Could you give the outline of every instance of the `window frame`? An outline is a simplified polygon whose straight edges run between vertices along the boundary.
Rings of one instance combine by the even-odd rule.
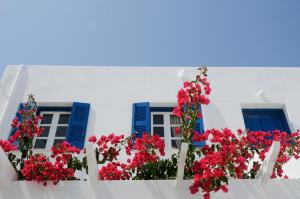
[[[39,136],[40,137],[35,136],[33,140],[33,148],[36,149],[51,149],[52,145],[53,146],[55,139],[65,139],[66,141],[67,133],[67,129],[66,132],[66,136],[64,137],[56,136],[57,127],[66,126],[68,129],[69,123],[68,121],[68,124],[59,124],[59,116],[62,114],[69,114],[71,117],[71,111],[39,111],[39,115],[50,114],[54,115],[52,117],[51,124],[41,124],[41,119],[38,123],[38,126],[41,127],[46,126],[50,126],[49,133],[47,137],[43,137]],[[40,140],[38,139],[46,139],[47,141],[45,148],[34,148],[35,146],[36,140]]]
[[[154,127],[164,127],[164,137],[160,137],[164,140],[165,144],[165,147],[168,149],[179,149],[177,148],[173,148],[172,145],[172,140],[182,140],[182,136],[180,137],[172,137],[171,127],[180,127],[180,125],[172,125],[171,122],[171,115],[175,115],[172,112],[173,107],[150,107],[150,114],[151,120],[150,118],[151,124],[151,135],[155,134],[154,133]],[[164,121],[164,123],[162,124],[154,124],[153,117],[153,115],[163,115]]]
[[[53,102],[49,103],[45,102],[46,103],[41,102],[37,104],[37,110],[36,114],[39,115],[44,112],[51,113],[68,113],[71,117],[72,111],[72,103],[57,103]],[[33,149],[36,150],[50,150],[53,145],[55,139],[55,135],[59,117],[58,116],[56,127],[52,138],[49,138],[53,141],[51,141],[52,145],[50,146],[48,139],[50,135],[50,128],[49,133],[47,139],[46,147],[44,148],[34,148],[36,140],[36,138],[35,136],[32,143],[33,145]],[[41,121],[39,121],[38,126],[40,126]],[[66,141],[67,136],[67,134],[65,139]],[[69,123],[67,125],[69,128]],[[52,121],[53,123],[53,119],[52,117]],[[43,137],[39,137],[37,138],[41,138]],[[64,126],[62,125],[61,125],[59,126]],[[58,136],[57,138],[59,138]],[[69,119],[70,121],[70,118]]]

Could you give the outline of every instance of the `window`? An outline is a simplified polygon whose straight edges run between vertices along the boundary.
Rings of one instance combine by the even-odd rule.
[[[151,112],[151,122],[152,120],[151,130],[152,134],[156,134],[163,138],[165,140],[165,144],[167,148],[179,148],[181,144],[182,135],[181,134],[177,135],[176,132],[176,128],[180,126],[181,122],[179,118],[176,116],[171,113],[173,112]]]
[[[132,131],[136,137],[141,137],[142,133],[157,134],[165,140],[166,149],[179,148],[181,144],[182,135],[176,135],[176,128],[181,125],[181,120],[172,114],[173,107],[157,107],[155,106],[151,107],[149,102],[141,102],[139,103],[134,103],[132,107],[133,107],[132,116]],[[200,133],[204,132],[203,118],[198,118],[195,125],[195,130]],[[201,147],[205,145],[205,141],[201,142],[194,142],[195,147]]]
[[[55,111],[57,112],[45,111],[41,111],[40,114],[44,118],[40,121],[39,126],[44,128],[43,134],[39,137],[34,138],[34,148],[39,149],[49,149],[53,146],[57,144],[66,140],[68,126],[71,113],[72,112],[63,112]]]
[[[245,127],[251,131],[256,131],[260,130],[265,131],[271,131],[276,129],[290,133],[290,129],[285,115],[283,109],[242,109],[243,117],[244,117]]]
[[[72,102],[69,107],[61,106],[38,106],[37,111],[37,115],[43,115],[43,120],[39,122],[39,126],[43,127],[44,131],[40,137],[35,137],[33,141],[33,145],[35,149],[50,149],[52,146],[65,140],[69,142],[72,145],[82,149],[84,146],[89,115],[90,103]],[[20,122],[21,118],[18,113],[19,110],[23,109],[23,103],[20,103],[16,116]],[[10,136],[14,134],[15,130],[16,129],[12,129],[10,135]]]

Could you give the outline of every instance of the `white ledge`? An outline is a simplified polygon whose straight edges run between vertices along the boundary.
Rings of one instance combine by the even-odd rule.
[[[52,199],[96,199],[100,198],[109,199],[120,199],[124,198],[137,199],[186,199],[201,198],[201,189],[197,194],[193,195],[190,192],[189,187],[193,181],[191,180],[183,180],[182,187],[179,188],[175,186],[175,180],[143,180],[121,181],[104,181],[98,180],[95,184],[95,189],[92,188],[89,182],[85,181],[60,181],[58,185],[54,185],[50,182],[46,187],[36,182],[20,181],[14,181],[11,185],[9,189],[1,190],[0,193],[0,199],[13,198],[36,199],[41,198]],[[211,198],[220,199],[230,198],[231,199],[265,199],[269,198],[276,199],[290,199],[300,198],[300,194],[299,190],[300,184],[300,180],[296,179],[271,179],[265,186],[261,186],[259,180],[229,180],[229,193],[225,193],[220,190],[218,193],[213,193]]]

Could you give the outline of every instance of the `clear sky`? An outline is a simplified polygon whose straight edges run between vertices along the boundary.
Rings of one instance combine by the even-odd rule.
[[[217,66],[300,66],[300,0],[0,0],[0,74],[5,66],[9,64],[87,65],[140,65],[163,66],[194,66],[198,65]]]

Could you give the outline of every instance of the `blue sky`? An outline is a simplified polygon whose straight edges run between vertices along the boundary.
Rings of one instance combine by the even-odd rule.
[[[5,66],[9,64],[87,65],[125,65],[182,66],[195,66],[199,65],[216,66],[300,66],[300,0],[294,0],[138,0],[0,0],[0,74]]]

